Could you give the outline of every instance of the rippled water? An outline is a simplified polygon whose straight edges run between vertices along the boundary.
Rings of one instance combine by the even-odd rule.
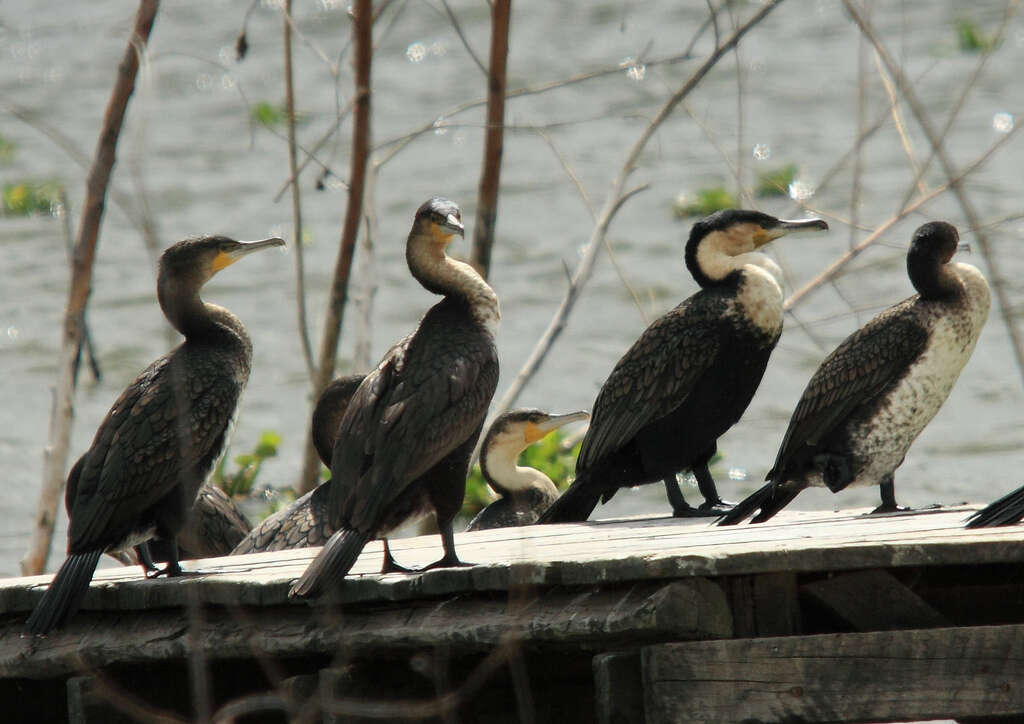
[[[794,193],[830,219],[830,234],[779,240],[775,252],[795,288],[810,278],[867,231],[849,232],[852,175],[848,168],[823,187],[821,178],[857,140],[858,32],[834,2],[784,3],[742,41],[739,74],[731,57],[712,71],[686,102],[653,138],[630,182],[651,187],[627,203],[612,225],[610,239],[618,264],[643,304],[639,311],[606,255],[599,263],[561,340],[520,402],[561,411],[588,407],[613,364],[649,321],[697,289],[681,261],[688,224],[671,218],[671,202],[678,193],[716,184],[736,187],[730,168],[739,164],[748,188],[758,170],[790,162],[800,167]],[[503,304],[501,393],[524,361],[566,289],[563,262],[573,267],[592,227],[587,209],[540,128],[598,205],[644,124],[700,60],[664,66],[651,61],[682,52],[706,13],[703,2],[516,3],[509,66],[511,87],[562,79],[591,69],[623,65],[611,76],[509,101],[498,231],[491,278]],[[281,100],[280,14],[263,4],[249,21],[250,57],[236,64],[232,50],[246,4],[185,1],[163,4],[119,150],[114,186],[150,207],[163,246],[196,233],[219,232],[242,238],[291,234],[289,197],[273,201],[287,176],[285,145],[268,130],[249,127],[247,103]],[[444,115],[445,120],[382,166],[375,202],[379,215],[372,348],[375,359],[434,302],[407,274],[402,251],[412,213],[422,200],[437,193],[459,201],[471,231],[482,150],[482,107],[449,118],[450,109],[485,93],[485,82],[442,13],[429,4],[409,2],[386,32],[378,27],[374,72],[374,141],[398,138]],[[8,113],[13,102],[90,156],[135,7],[110,1],[89,3],[39,2],[23,9],[0,6],[0,134],[15,144],[14,158],[0,169],[4,181],[55,177],[66,183],[76,221],[86,173],[46,136]],[[67,275],[61,224],[50,217],[0,219],[5,274],[0,303],[0,452],[7,475],[0,497],[6,523],[0,534],[0,574],[14,574],[31,524],[48,424]],[[718,474],[723,495],[738,500],[764,477],[804,383],[826,352],[874,312],[912,293],[901,261],[912,230],[925,219],[947,218],[972,239],[956,200],[947,194],[929,203],[851,265],[839,281],[814,293],[791,318],[745,419],[720,441],[727,459]],[[997,308],[948,403],[914,446],[896,478],[899,500],[910,505],[986,499],[1020,484],[1022,383]],[[310,405],[296,327],[292,252],[249,258],[208,284],[206,298],[230,307],[247,323],[255,346],[254,367],[234,437],[235,450],[249,450],[266,428],[283,434],[282,454],[265,466],[264,481],[294,483]],[[107,204],[88,319],[106,376],[100,384],[86,384],[77,395],[71,459],[81,453],[119,391],[171,342],[155,300],[153,265],[137,231],[116,204]],[[940,128],[981,57],[957,50],[954,21],[966,14],[991,33],[1004,13],[1002,3],[974,3],[969,11],[924,1],[880,4],[873,20]],[[1017,18],[976,83],[945,144],[957,164],[967,165],[1021,120],[1024,27]],[[311,45],[336,62],[349,30],[342,3],[297,3],[297,99],[305,118],[300,141],[309,148],[322,134],[352,90],[345,63],[337,94],[330,70]],[[994,156],[965,186],[995,245],[999,271],[1012,304],[1021,306],[1020,218],[1023,195],[1019,138]],[[334,171],[323,192],[314,191],[315,167],[302,177],[312,332],[316,346],[346,198],[338,178],[347,176],[347,123],[338,142],[325,145],[319,155]],[[891,118],[864,146],[859,219],[871,229],[890,217],[914,178]],[[661,487],[622,493],[597,515],[666,511]],[[481,58],[487,56],[488,16],[483,3],[453,3],[467,36]],[[841,494],[804,493],[795,507],[874,505],[874,489]],[[868,54],[868,123],[885,110],[887,99]],[[928,150],[908,108],[902,114],[917,159]],[[801,214],[789,200],[755,200],[756,207],[781,215]],[[350,304],[341,355],[352,356],[355,322]],[[924,175],[928,189],[944,181],[934,168]],[[710,52],[710,33],[695,48],[699,58]],[[970,260],[991,272],[977,252]]]

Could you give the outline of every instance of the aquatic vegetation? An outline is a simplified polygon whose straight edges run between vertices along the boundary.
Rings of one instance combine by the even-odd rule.
[[[672,207],[673,215],[677,218],[684,218],[698,216],[705,216],[720,210],[738,207],[738,202],[736,197],[722,186],[704,188],[697,191],[695,195],[680,194],[674,201]]]
[[[263,463],[266,459],[277,456],[282,437],[273,431],[265,431],[261,435],[256,447],[250,452],[237,455],[232,460],[239,468],[231,474],[226,471],[227,454],[223,457],[215,469],[210,480],[211,484],[217,485],[227,494],[232,497],[249,495],[252,490]]]
[[[790,185],[795,181],[798,171],[796,164],[787,164],[783,166],[758,173],[755,194],[759,197],[788,196]]]
[[[2,207],[4,215],[15,216],[28,216],[34,214],[51,214],[60,203],[64,191],[63,184],[59,181],[51,179],[40,181],[26,181],[4,184],[2,192]]]
[[[998,44],[994,35],[983,33],[972,20],[960,18],[955,23],[959,49],[964,52],[983,52],[993,50]]]

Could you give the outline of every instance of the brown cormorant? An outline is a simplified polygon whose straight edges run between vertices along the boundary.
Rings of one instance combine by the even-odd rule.
[[[781,272],[775,264],[756,249],[790,232],[828,229],[821,219],[785,221],[757,211],[725,209],[694,223],[685,251],[686,266],[702,289],[652,323],[619,361],[595,399],[591,423],[578,456],[575,482],[541,518],[542,523],[586,521],[599,500],[606,503],[620,487],[663,481],[675,516],[716,515],[724,509],[707,465],[717,450],[716,439],[738,421],[755,393],[782,328],[782,291],[776,278]],[[676,473],[691,470],[706,501],[697,510],[687,505],[679,488]]]
[[[494,337],[500,317],[496,293],[470,265],[447,258],[445,249],[455,235],[464,235],[458,206],[445,199],[433,198],[418,208],[406,245],[406,257],[411,273],[427,290],[445,297],[428,311],[413,334],[396,344],[358,387],[341,422],[332,455],[329,518],[335,532],[291,590],[292,597],[310,597],[339,586],[367,542],[432,509],[442,536],[444,556],[427,568],[461,565],[455,550],[452,523],[462,504],[469,461],[498,380],[498,360]],[[403,570],[392,559],[385,539],[385,570]]]
[[[1024,518],[1024,487],[1021,487],[994,501],[983,509],[971,515],[965,527],[971,528],[1005,526],[1017,524]]]
[[[958,245],[958,232],[946,222],[929,222],[916,229],[907,257],[907,271],[918,293],[881,313],[845,340],[823,361],[806,387],[793,414],[774,465],[767,477],[769,483],[748,497],[720,520],[721,525],[735,524],[757,512],[750,522],[759,523],[772,517],[808,486],[826,486],[834,493],[850,486],[879,485],[882,503],[874,513],[898,511],[894,493],[894,471],[902,462],[911,444],[941,407],[973,350],[989,309],[989,290],[983,275],[971,264],[949,263]]]
[[[493,422],[485,436],[480,455],[481,472],[488,485],[501,496],[478,513],[465,530],[470,531],[534,524],[558,497],[558,489],[548,476],[536,468],[519,466],[516,460],[524,450],[556,429],[570,423],[588,419],[590,414],[582,411],[555,416],[535,409],[522,409],[505,412]]]
[[[172,541],[170,560],[162,573],[173,576],[181,572],[174,543],[201,486],[223,450],[250,367],[252,345],[242,322],[226,309],[201,301],[199,290],[214,274],[251,252],[285,244],[278,237],[249,243],[216,236],[179,241],[161,255],[157,284],[159,304],[168,320],[186,338],[179,346],[150,365],[119,397],[101,424],[88,451],[74,465],[67,480],[66,503],[70,519],[67,558],[26,623],[28,631],[40,635],[65,624],[83,600],[99,558],[105,551],[120,552],[156,537]]]
[[[323,545],[334,532],[327,515],[331,481],[328,480],[294,501],[288,506],[267,517],[248,533],[230,553],[233,555],[317,546]],[[366,375],[352,375],[333,380],[322,392],[312,413],[311,426],[313,444],[322,462],[329,467],[340,423],[352,396]]]

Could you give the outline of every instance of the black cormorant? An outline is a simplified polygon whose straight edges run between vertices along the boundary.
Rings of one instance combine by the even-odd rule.
[[[941,407],[973,350],[989,309],[989,290],[983,275],[971,264],[949,263],[958,245],[958,231],[946,222],[929,222],[916,229],[907,257],[907,271],[917,294],[887,309],[841,343],[821,364],[806,387],[790,421],[768,483],[740,503],[720,520],[721,525],[735,524],[757,512],[751,522],[760,523],[772,517],[807,486],[825,486],[835,493],[849,486],[879,485],[882,503],[875,513],[898,511],[894,493],[894,471],[902,462],[911,444]]]
[[[339,586],[366,543],[414,517],[433,510],[442,537],[444,556],[429,567],[462,565],[455,552],[452,521],[462,505],[469,460],[498,380],[498,360],[494,337],[500,317],[496,293],[470,265],[447,258],[445,249],[455,235],[464,234],[459,209],[453,202],[435,197],[418,208],[407,242],[406,257],[411,273],[427,290],[445,297],[428,311],[413,334],[396,344],[358,387],[341,422],[332,455],[329,517],[335,532],[291,590],[293,597],[310,597]],[[403,570],[392,559],[385,539],[385,570]]]
[[[66,504],[69,513],[68,556],[28,620],[27,630],[40,635],[65,624],[84,598],[98,560],[105,551],[115,552],[146,544],[153,537],[174,541],[194,502],[199,489],[224,448],[241,392],[249,375],[252,347],[243,323],[227,309],[201,301],[199,290],[214,274],[251,252],[285,244],[277,238],[245,243],[219,236],[180,241],[165,251],[160,260],[157,285],[159,303],[167,319],[186,338],[179,346],[153,363],[123,392],[102,422],[88,451],[75,463],[67,479]],[[164,572],[170,576],[181,573],[174,545]]]
[[[517,464],[518,457],[525,449],[553,431],[567,424],[588,419],[590,414],[582,411],[559,415],[554,415],[534,409],[521,409],[503,413],[493,422],[485,436],[480,455],[480,465],[483,476],[491,488],[501,496],[478,513],[465,530],[470,531],[534,524],[558,497],[558,489],[547,475],[537,469]]]
[[[265,519],[250,531],[231,551],[232,555],[317,546],[323,545],[335,531],[329,522],[328,507],[330,484],[328,480]],[[315,405],[311,420],[311,430],[314,447],[323,463],[329,468],[340,422],[352,396],[366,375],[352,375],[333,380],[324,390]]]
[[[1024,518],[1024,487],[1021,487],[994,501],[983,509],[976,512],[969,517],[966,527],[971,528],[1005,526],[1017,524]]]
[[[755,211],[725,209],[694,223],[685,252],[686,264],[701,290],[652,323],[616,365],[594,402],[590,427],[583,441],[576,469],[577,479],[541,519],[542,523],[586,521],[599,500],[606,503],[620,487],[663,481],[675,516],[716,515],[724,510],[707,465],[716,451],[716,439],[738,421],[754,395],[782,328],[782,293],[778,281],[779,267],[756,249],[790,232],[828,229],[821,219],[786,221]],[[698,510],[687,505],[676,481],[677,472],[692,470],[705,501]]]

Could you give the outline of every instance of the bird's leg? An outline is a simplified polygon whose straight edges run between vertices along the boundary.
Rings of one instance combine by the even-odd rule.
[[[871,514],[887,513],[907,511],[911,508],[898,506],[896,502],[894,491],[894,474],[888,473],[879,484],[882,504],[874,509]]]
[[[382,538],[383,544],[384,558],[381,570],[381,574],[398,572],[403,573],[416,573],[416,569],[408,568],[399,564],[394,558],[391,552],[387,538]]]
[[[179,562],[179,554],[176,540],[171,539],[169,549],[170,553],[168,562],[163,569],[156,569],[155,564],[152,571],[146,577],[152,579],[164,576],[169,578],[183,576],[183,571]],[[152,559],[150,556],[150,561],[152,564]]]
[[[699,511],[691,506],[686,501],[679,486],[676,476],[673,474],[665,477],[664,482],[666,493],[671,506],[673,510],[673,517],[695,517],[700,515]]]
[[[458,557],[455,550],[453,529],[451,520],[442,523],[438,520],[438,524],[444,550],[444,556],[440,559],[420,569],[422,571],[445,567],[466,567],[473,566],[474,564],[461,561]]]
[[[708,466],[708,462],[714,454],[714,449],[705,460],[693,466],[691,470],[696,478],[699,490],[706,501],[698,507],[702,514],[708,516],[718,516],[728,512],[735,504],[721,499],[717,491],[716,485]]]
[[[146,577],[159,572],[154,560],[147,541],[145,541],[134,547],[135,551]]]

